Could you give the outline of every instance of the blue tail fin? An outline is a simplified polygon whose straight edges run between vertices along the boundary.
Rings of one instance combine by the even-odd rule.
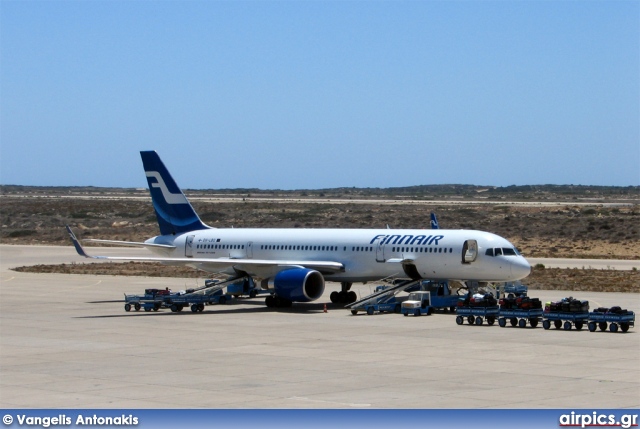
[[[434,229],[439,229],[439,226],[435,213],[432,212],[430,216],[431,218],[431,228]]]
[[[145,171],[154,208],[162,235],[173,235],[191,231],[205,229],[209,228],[200,219],[182,192],[173,179],[158,155],[155,151],[141,151],[143,166]]]

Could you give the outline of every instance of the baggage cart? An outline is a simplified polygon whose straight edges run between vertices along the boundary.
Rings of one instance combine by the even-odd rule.
[[[525,328],[528,322],[531,327],[534,328],[542,321],[543,309],[500,309],[498,323],[500,327],[505,327],[508,321],[511,326],[518,326],[521,328]]]
[[[456,308],[457,317],[456,318],[456,323],[460,325],[464,324],[465,316],[469,325],[482,325],[485,318],[488,325],[493,326],[500,313],[500,308],[497,306],[481,307],[460,306]]]
[[[608,326],[610,332],[616,333],[619,327],[624,334],[628,331],[630,327],[634,327],[635,317],[635,313],[632,311],[628,311],[624,314],[593,312],[589,313],[588,328],[590,332],[595,332],[598,328],[602,331],[606,331]]]
[[[588,321],[589,317],[589,312],[543,312],[543,328],[546,330],[550,329],[552,322],[556,329],[562,328],[565,330],[571,330],[574,325],[577,330],[581,330]]]

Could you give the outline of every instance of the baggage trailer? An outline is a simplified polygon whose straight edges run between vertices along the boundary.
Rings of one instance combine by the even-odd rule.
[[[546,330],[550,329],[552,321],[555,328],[559,330],[562,326],[566,330],[571,330],[573,325],[577,330],[581,330],[587,322],[589,318],[589,312],[543,312],[543,328]]]
[[[629,328],[634,326],[635,318],[635,314],[633,311],[629,311],[625,314],[593,312],[589,313],[588,328],[590,332],[595,332],[598,327],[602,331],[606,331],[608,326],[610,331],[611,332],[616,333],[619,327],[622,332],[625,333],[629,330]]]
[[[542,321],[543,309],[500,309],[498,323],[500,327],[505,327],[508,320],[511,326],[518,326],[521,328],[525,328],[528,322],[533,329]]]
[[[455,322],[459,325],[463,325],[465,316],[469,325],[482,325],[485,318],[488,325],[493,326],[500,313],[500,308],[497,306],[480,307],[460,306],[456,308],[457,317]]]
[[[167,301],[167,303],[172,312],[177,312],[182,311],[183,308],[190,306],[192,312],[203,312],[205,305],[224,304],[231,298],[231,296],[223,293],[222,289],[219,289],[210,294],[196,293],[192,293],[176,295],[170,295]]]

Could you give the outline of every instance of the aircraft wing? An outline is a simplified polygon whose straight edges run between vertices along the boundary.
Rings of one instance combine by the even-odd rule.
[[[267,273],[276,273],[284,269],[295,267],[302,267],[316,270],[323,274],[330,274],[344,271],[344,267],[342,263],[331,261],[279,260],[269,260],[230,258],[217,258],[213,259],[205,258],[194,258],[140,257],[96,256],[88,255],[69,226],[66,226],[69,235],[79,255],[87,258],[104,260],[125,261],[154,262],[159,262],[170,265],[181,265],[188,266],[210,272],[218,272],[230,268],[236,271],[240,271],[264,276]]]

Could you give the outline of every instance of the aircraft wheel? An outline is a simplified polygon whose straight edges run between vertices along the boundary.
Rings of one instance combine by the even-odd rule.
[[[339,302],[339,294],[337,291],[333,291],[332,293],[331,291],[330,298],[331,302],[334,303],[334,304]]]
[[[458,325],[462,325],[464,322],[464,318],[461,316],[457,316],[456,318],[456,322]]]
[[[347,304],[353,303],[353,302],[357,301],[357,294],[353,291],[349,291],[347,294]]]
[[[269,308],[275,307],[274,306],[274,297],[271,295],[270,295],[266,297],[265,301],[265,305]]]
[[[131,309],[131,305],[129,304],[125,304],[124,308],[126,312],[129,312]]]

